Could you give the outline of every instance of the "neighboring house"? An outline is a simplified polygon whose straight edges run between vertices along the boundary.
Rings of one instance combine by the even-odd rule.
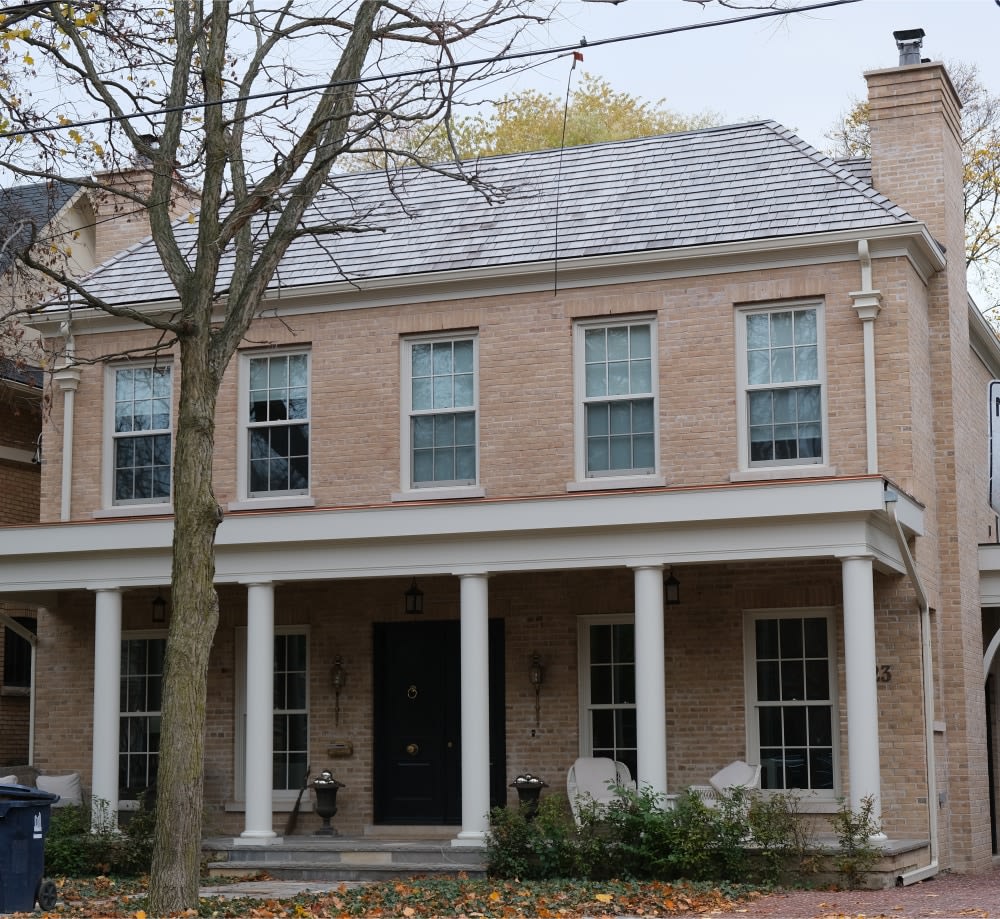
[[[577,755],[613,755],[656,792],[672,794],[738,758],[762,764],[764,789],[802,788],[805,808],[823,814],[872,794],[889,840],[910,840],[908,880],[944,867],[972,871],[992,864],[991,747],[987,742],[984,648],[997,623],[983,592],[1000,577],[1000,550],[987,500],[985,389],[1000,372],[1000,346],[966,293],[958,101],[943,65],[925,62],[868,73],[872,134],[871,185],[861,164],[841,167],[772,121],[481,161],[481,175],[507,192],[495,203],[430,171],[401,175],[390,193],[383,173],[344,176],[315,209],[329,215],[363,199],[374,232],[296,244],[221,389],[214,490],[227,515],[218,532],[217,578],[222,613],[211,659],[205,785],[206,831],[273,840],[311,764],[345,782],[336,825],[347,834],[375,825],[451,825],[457,844],[481,844],[490,803],[516,800],[509,781],[528,770],[558,789]],[[39,628],[36,764],[49,771],[81,770],[95,795],[115,804],[155,781],[159,740],[159,695],[169,604],[172,445],[181,366],[165,358],[73,367],[73,389],[54,388],[42,480],[43,524],[0,531],[0,589],[45,605]],[[139,308],[168,309],[177,301],[149,243],[135,247],[91,276],[93,292]],[[154,340],[153,333],[79,309],[72,320],[78,348],[109,356]],[[65,395],[75,392],[75,421],[64,425]],[[41,329],[58,340],[61,315]]]
[[[52,282],[16,263],[15,258],[34,240],[37,252],[44,253],[73,276],[83,275],[118,251],[149,234],[146,213],[125,200],[101,191],[83,189],[71,182],[42,181],[0,189],[0,526],[39,523],[42,446],[44,375],[40,367],[44,354],[36,335],[17,320],[10,321],[11,312],[38,302],[53,290]],[[5,600],[0,593],[0,624],[3,628],[0,692],[0,764],[27,764],[31,757],[31,641],[36,628],[36,605],[19,598]],[[149,175],[144,168],[115,174],[116,183],[141,187]],[[196,206],[190,192],[179,185],[175,213],[182,213]]]

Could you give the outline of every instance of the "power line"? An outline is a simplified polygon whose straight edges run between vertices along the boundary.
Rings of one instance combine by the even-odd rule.
[[[54,124],[12,131],[0,132],[0,139],[28,136],[53,131],[108,124],[248,101],[283,97],[344,87],[389,82],[404,78],[430,75],[468,67],[481,66],[549,55],[557,57],[585,48],[590,48],[740,23],[778,16],[788,15],[859,2],[861,0],[824,0],[820,2],[785,10],[765,10],[740,16],[590,41],[584,38],[575,44],[543,49],[530,50],[385,74],[369,75],[350,80],[328,82],[249,94],[215,101],[190,103],[127,114]]]

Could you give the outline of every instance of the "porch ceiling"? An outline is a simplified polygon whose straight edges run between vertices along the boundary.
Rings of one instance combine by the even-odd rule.
[[[885,508],[885,481],[879,476],[866,477],[564,495],[539,499],[470,501],[231,514],[221,523],[217,540],[217,582],[224,583],[318,580],[389,576],[529,571],[871,555],[882,570],[905,571]],[[168,518],[116,520],[0,529],[0,594],[40,595],[44,591],[159,585],[169,582],[172,521]],[[922,531],[922,508],[910,498],[899,494],[896,513],[914,534]]]

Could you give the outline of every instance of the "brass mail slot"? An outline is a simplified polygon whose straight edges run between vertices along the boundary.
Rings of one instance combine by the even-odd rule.
[[[347,741],[333,741],[328,749],[328,755],[332,757],[348,757],[353,755],[353,742]]]

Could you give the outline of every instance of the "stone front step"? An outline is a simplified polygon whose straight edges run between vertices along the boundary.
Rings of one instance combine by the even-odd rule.
[[[451,847],[450,842],[439,840],[392,840],[365,838],[348,838],[290,837],[270,845],[242,845],[230,838],[205,840],[202,847],[208,859],[207,870],[210,876],[250,876],[263,872],[278,879],[328,881],[386,880],[431,875],[454,876],[460,873],[475,877],[485,875],[484,852],[480,847]]]

